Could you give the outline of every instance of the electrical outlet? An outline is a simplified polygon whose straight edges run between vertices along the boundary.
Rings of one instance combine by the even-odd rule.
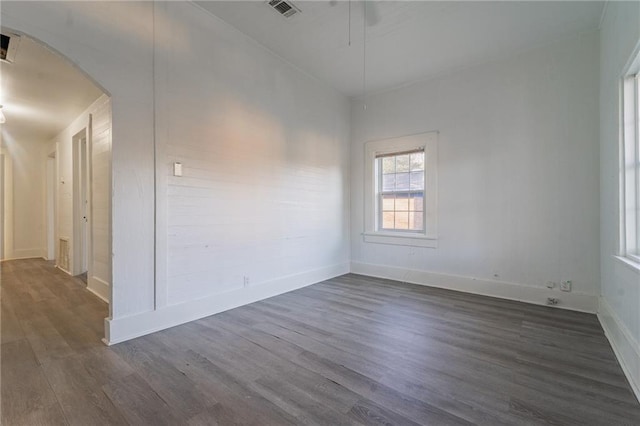
[[[551,281],[547,281],[546,286],[547,288],[552,289],[556,287],[556,283]]]
[[[559,299],[555,298],[553,298],[549,297],[548,299],[547,297],[547,305],[558,305],[559,303]]]
[[[243,283],[244,281],[244,287],[247,287],[249,285],[250,281],[248,276],[244,276],[243,281],[244,279]]]
[[[560,290],[566,292],[570,292],[572,287],[572,281],[570,280],[565,280],[567,281],[562,281],[560,285]]]

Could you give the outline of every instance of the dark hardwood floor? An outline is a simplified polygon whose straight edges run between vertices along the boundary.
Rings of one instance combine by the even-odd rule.
[[[147,425],[298,425],[302,424],[485,425],[640,425],[640,409],[595,316],[366,277],[351,274],[108,348],[100,342],[107,306],[84,288],[84,283],[56,270],[43,260],[22,260],[1,263],[1,393],[2,425],[47,425],[52,424],[95,425],[118,424]]]

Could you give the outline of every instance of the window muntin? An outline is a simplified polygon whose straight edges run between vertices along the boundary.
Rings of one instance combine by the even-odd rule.
[[[376,157],[378,230],[387,231],[418,232],[424,232],[424,201],[425,179],[425,157],[424,148],[413,151],[380,155]]]

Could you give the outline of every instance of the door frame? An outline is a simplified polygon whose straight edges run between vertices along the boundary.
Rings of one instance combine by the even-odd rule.
[[[47,245],[46,253],[47,260],[55,260],[57,265],[58,256],[56,252],[57,250],[57,190],[58,186],[57,155],[57,145],[56,149],[48,153],[47,157],[46,178],[46,211]]]
[[[4,153],[0,152],[0,214],[1,212],[0,221],[0,260],[4,259],[5,249],[5,232],[4,234],[6,211],[5,213],[4,190],[5,182],[4,167],[5,161],[5,157]]]
[[[91,232],[91,174],[90,170],[91,164],[90,158],[91,158],[88,127],[85,127],[72,137],[73,163],[73,245],[72,249],[73,253],[71,269],[72,275],[77,275],[87,272],[87,276],[91,276],[92,255],[90,250],[92,237]]]

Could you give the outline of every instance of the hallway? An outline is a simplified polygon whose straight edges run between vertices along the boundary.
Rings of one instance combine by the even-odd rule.
[[[87,290],[82,282],[56,269],[52,263],[39,259],[4,261],[1,265],[1,352],[2,424],[66,424],[60,403],[51,387],[69,379],[76,386],[93,378],[82,376],[74,376],[68,373],[80,371],[99,360],[101,355],[107,356],[107,349],[101,341],[104,334],[104,318],[108,316],[108,305]],[[83,403],[83,395],[77,397],[78,403]],[[86,395],[90,399],[96,395]]]

